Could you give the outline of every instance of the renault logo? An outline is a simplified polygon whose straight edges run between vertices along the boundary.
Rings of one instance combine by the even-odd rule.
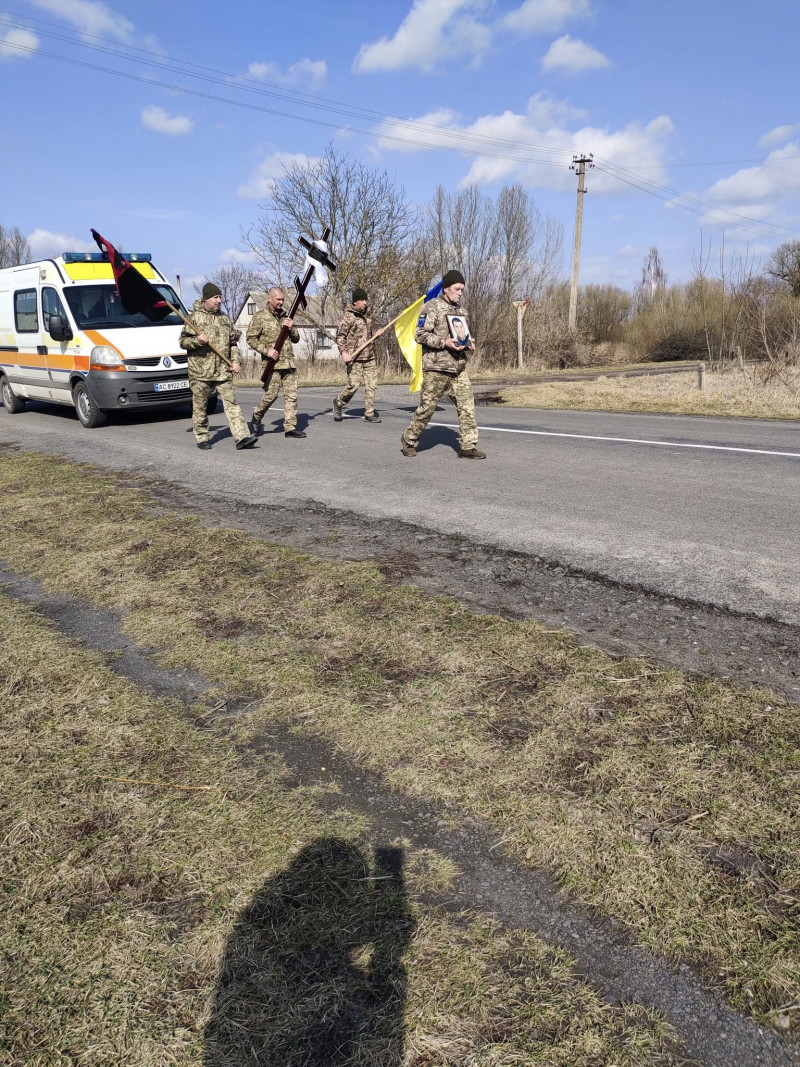
[[[163,363],[164,367],[169,367],[173,364],[169,356],[164,356],[163,359]]]

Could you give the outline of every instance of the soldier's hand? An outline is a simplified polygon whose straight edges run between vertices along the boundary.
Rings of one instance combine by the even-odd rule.
[[[343,357],[345,363],[348,364],[352,362],[354,358],[352,354],[344,354]]]
[[[268,353],[267,358],[271,360],[278,360],[280,353],[273,346]]]
[[[445,346],[448,350],[453,351],[459,351],[462,347],[456,339],[450,338],[445,339]]]
[[[293,328],[293,319],[289,317],[284,317],[282,325],[289,329]]]
[[[208,344],[208,338],[205,333],[199,333],[197,336],[197,340],[202,344]]]
[[[234,361],[231,366],[232,371],[237,374],[241,372],[241,366],[238,361]]]

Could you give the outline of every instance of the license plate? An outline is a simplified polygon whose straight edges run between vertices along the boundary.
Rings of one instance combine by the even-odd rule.
[[[157,382],[154,387],[155,391],[168,391],[186,389],[188,388],[188,379],[183,379],[164,382]]]

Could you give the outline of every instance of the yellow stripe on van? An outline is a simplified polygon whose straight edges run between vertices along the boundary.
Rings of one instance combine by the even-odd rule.
[[[79,262],[63,263],[63,269],[73,281],[85,280],[113,280],[113,272],[110,262]],[[151,264],[147,262],[136,262],[132,264],[145,278],[152,279],[157,277]]]

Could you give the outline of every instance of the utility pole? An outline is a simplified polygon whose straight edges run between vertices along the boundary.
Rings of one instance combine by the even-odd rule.
[[[586,191],[585,186],[585,169],[587,164],[593,168],[593,153],[588,156],[574,157],[570,169],[577,170],[578,183],[575,230],[570,295],[568,326],[570,331],[574,333],[577,327],[577,313],[578,281],[581,241],[583,206],[583,199]]]

